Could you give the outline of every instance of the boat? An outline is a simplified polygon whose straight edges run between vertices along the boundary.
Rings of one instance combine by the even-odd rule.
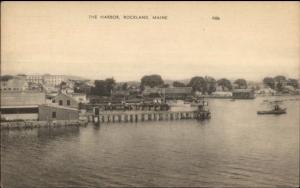
[[[258,111],[257,114],[263,115],[264,114],[273,114],[277,115],[284,114],[286,113],[286,109],[281,109],[279,110],[262,111]]]
[[[286,114],[286,108],[280,108],[279,105],[275,105],[274,108],[275,109],[264,111],[258,111],[257,114],[262,115],[274,114],[275,115]]]
[[[208,104],[209,103],[203,100],[201,104],[201,102],[197,103],[198,104],[197,108],[198,107],[196,111],[196,118],[197,120],[201,120],[210,119],[211,118],[211,114],[208,108],[207,109]]]

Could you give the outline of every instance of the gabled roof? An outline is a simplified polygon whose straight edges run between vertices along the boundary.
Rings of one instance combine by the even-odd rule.
[[[77,102],[77,100],[71,96],[64,93],[59,93],[54,99],[56,100],[58,97],[63,96]]]

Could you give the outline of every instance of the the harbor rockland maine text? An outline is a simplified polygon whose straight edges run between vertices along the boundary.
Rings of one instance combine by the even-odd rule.
[[[159,15],[161,16],[155,15],[151,15],[153,16],[147,15],[102,15],[92,14],[88,16],[90,20],[91,19],[100,19],[117,20],[123,19],[128,20],[167,20],[168,18],[168,16],[164,15]]]

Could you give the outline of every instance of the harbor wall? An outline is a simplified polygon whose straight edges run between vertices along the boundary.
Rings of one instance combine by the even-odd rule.
[[[58,120],[54,121],[19,121],[5,122],[1,122],[1,130],[10,129],[23,129],[40,128],[44,127],[51,128],[59,127],[76,126],[86,126],[88,122],[87,121],[75,120]]]

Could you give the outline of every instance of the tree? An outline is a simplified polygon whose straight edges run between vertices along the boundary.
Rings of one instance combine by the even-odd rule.
[[[86,83],[81,81],[75,81],[74,86],[74,92],[77,93],[83,93],[90,94],[92,89],[93,88]]]
[[[67,83],[63,81],[59,84],[59,88],[62,89],[66,88],[67,87]]]
[[[109,78],[105,80],[95,80],[95,87],[92,88],[92,94],[103,96],[111,96],[111,92],[115,85],[115,80],[113,78]]]
[[[233,83],[237,84],[239,89],[243,88],[247,88],[247,83],[245,79],[238,79]]]
[[[298,88],[299,86],[298,80],[296,79],[288,79],[287,84],[287,85],[292,86],[295,88]]]
[[[122,84],[122,88],[121,86],[122,90],[127,90],[128,89],[128,85],[129,84],[126,83]]]
[[[113,79],[115,78],[107,78],[105,81],[107,93],[108,92],[110,93],[109,96],[111,93],[111,92],[116,84],[115,80]]]
[[[273,89],[275,89],[275,80],[273,78],[269,77],[265,77],[263,80],[263,84]]]
[[[186,85],[184,83],[176,81],[174,81],[173,84],[174,87],[186,87]]]
[[[142,77],[141,82],[141,87],[144,88],[146,86],[148,86],[152,88],[155,87],[159,87],[163,85],[164,83],[164,82],[160,75],[152,74],[154,75],[147,75]]]
[[[203,93],[207,91],[207,84],[204,78],[202,77],[196,76],[192,78],[188,84],[189,87],[192,87],[193,91],[199,91]]]
[[[274,80],[277,82],[281,82],[286,81],[286,77],[281,75],[277,75],[279,76],[274,77]]]
[[[286,82],[286,77],[281,75],[277,75],[279,76],[274,77],[275,83],[275,87],[277,91],[282,91],[283,90],[284,82]]]
[[[282,82],[278,82],[276,85],[276,90],[279,91],[283,91],[283,83]]]
[[[219,79],[217,82],[218,85],[222,87],[222,89],[223,91],[226,87],[228,90],[232,90],[232,85],[230,81],[228,79],[222,78],[223,79]]]
[[[205,80],[207,84],[207,90],[208,94],[212,94],[211,93],[216,91],[216,80],[212,77],[208,77],[208,75],[205,79]]]

